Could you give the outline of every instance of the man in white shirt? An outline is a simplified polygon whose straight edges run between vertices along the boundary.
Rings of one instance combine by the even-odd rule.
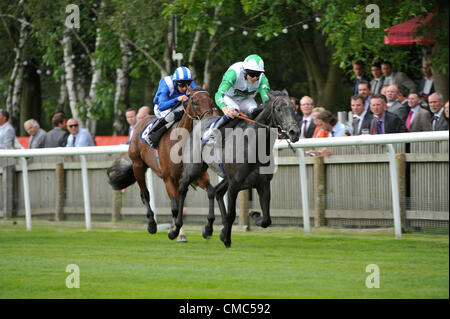
[[[372,120],[372,115],[370,110],[366,110],[364,106],[364,98],[360,95],[356,95],[351,97],[351,108],[353,115],[353,124],[352,122],[353,134],[351,135],[360,135],[364,133],[368,134],[369,132],[370,124]]]

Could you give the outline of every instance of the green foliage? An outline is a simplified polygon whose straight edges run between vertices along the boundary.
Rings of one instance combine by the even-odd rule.
[[[285,0],[181,0],[166,1],[160,0],[112,0],[108,1],[92,0],[57,1],[27,0],[18,2],[0,2],[0,14],[4,15],[13,40],[17,40],[20,24],[18,20],[25,15],[32,25],[31,37],[25,48],[25,59],[42,71],[43,105],[47,112],[56,105],[59,82],[64,73],[62,40],[66,15],[65,8],[70,2],[79,5],[81,22],[80,29],[71,35],[76,74],[87,93],[93,71],[89,54],[98,61],[98,66],[102,71],[102,76],[97,88],[97,97],[92,103],[93,107],[90,111],[95,118],[111,118],[116,76],[116,68],[120,66],[122,54],[119,44],[120,37],[127,39],[131,48],[129,64],[131,78],[130,101],[139,104],[154,94],[163,68],[169,75],[177,64],[173,60],[165,65],[164,55],[173,49],[168,41],[172,15],[177,14],[178,30],[177,52],[184,54],[183,64],[187,64],[195,33],[199,29],[201,37],[193,62],[197,75],[196,83],[202,84],[206,58],[210,57],[212,77],[210,89],[214,94],[223,74],[232,63],[242,60],[251,53],[260,54],[265,61],[270,84],[273,89],[286,88],[293,96],[311,95],[311,61],[304,56],[302,46],[311,47],[319,70],[325,79],[331,61],[339,65],[344,71],[347,79],[352,78],[351,63],[354,59],[362,59],[368,65],[375,60],[391,60],[397,70],[406,71],[416,82],[421,76],[420,64],[423,49],[433,56],[433,67],[444,73],[448,74],[448,5],[441,0],[394,1],[390,0],[375,0],[380,9],[380,28],[369,29],[364,25],[369,14],[366,10],[367,1],[346,0],[338,1],[315,0],[311,1]],[[439,45],[432,53],[431,46],[410,45],[406,46],[385,46],[383,40],[386,28],[437,8],[438,26],[435,35]],[[2,23],[0,27],[0,57],[0,106],[4,103],[14,60],[14,44]],[[97,29],[101,31],[102,41],[99,47],[95,48]],[[82,114],[87,115],[87,105],[79,105]],[[420,28],[419,33],[425,36],[432,31]],[[210,39],[217,41],[217,46],[210,47]],[[220,8],[218,19],[214,19],[216,8]],[[322,45],[325,39],[328,46],[326,50]],[[51,72],[52,80],[48,79],[47,71]],[[344,78],[341,85],[347,85]],[[161,65],[156,65],[152,59]]]

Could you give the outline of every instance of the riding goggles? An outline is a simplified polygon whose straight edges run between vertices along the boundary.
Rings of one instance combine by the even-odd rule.
[[[245,70],[246,74],[251,77],[254,78],[259,78],[262,72],[250,70]]]
[[[178,81],[174,83],[177,85],[175,86],[182,87],[186,87],[190,85],[192,81]]]

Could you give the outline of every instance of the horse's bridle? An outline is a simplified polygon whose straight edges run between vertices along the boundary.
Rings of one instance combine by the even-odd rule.
[[[196,104],[197,103],[193,102],[193,97],[198,94],[201,93],[206,93],[209,97],[209,92],[207,91],[196,91],[191,95],[189,95],[188,104],[188,109],[190,105],[194,113],[194,116],[193,116],[187,112],[187,108],[185,108],[184,103],[182,103],[182,107],[184,111],[185,114],[192,120],[202,120],[205,115],[208,114],[213,114],[213,110],[212,109],[206,110],[201,114],[199,115],[196,108]]]

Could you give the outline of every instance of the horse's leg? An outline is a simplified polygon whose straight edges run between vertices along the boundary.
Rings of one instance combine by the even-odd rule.
[[[174,227],[169,231],[168,235],[170,239],[174,239],[179,235],[182,224],[182,207],[181,212],[179,211],[180,207],[179,202],[178,204],[179,199],[179,195],[178,186],[173,180],[169,179],[165,181],[166,186],[166,190],[171,201],[171,208],[173,220]],[[178,228],[177,224],[181,225]]]
[[[214,199],[216,194],[215,189],[210,183],[208,180],[206,183],[206,189],[209,201],[209,211],[208,216],[207,218],[208,222],[204,229],[202,233],[203,238],[207,239],[208,238],[212,236],[213,232],[213,224],[215,220],[214,207]],[[222,200],[223,202],[223,198],[222,196]]]
[[[231,236],[232,226],[234,222],[236,215],[236,204],[237,196],[239,191],[239,187],[236,183],[232,184],[230,183],[228,187],[228,193],[227,197],[228,201],[228,211],[226,220],[226,226],[222,230],[220,238],[228,249],[231,245]]]
[[[141,199],[147,210],[148,226],[148,231],[151,235],[157,232],[157,227],[156,222],[154,218],[154,213],[150,206],[150,198],[148,189],[146,183],[145,179],[145,175],[147,167],[143,162],[139,161],[140,162],[134,161],[133,164],[133,172],[140,188],[140,193]]]
[[[261,181],[256,188],[257,190],[261,208],[262,210],[262,217],[259,213],[255,213],[251,215],[256,225],[265,228],[271,225],[270,210],[270,201],[271,197],[270,184],[266,181]]]
[[[223,179],[219,184],[215,186],[215,189],[216,199],[218,203],[219,209],[221,213],[222,221],[222,223],[225,227],[226,225],[227,213],[223,198],[228,188],[228,183],[227,179]]]
[[[178,241],[183,242],[187,242],[186,237],[182,228],[183,220],[182,222],[183,214],[183,209],[179,210],[179,196],[178,198],[174,197],[171,201],[171,208],[173,219],[173,226],[172,230],[170,230],[168,235],[170,239],[175,239],[178,235]],[[175,229],[178,228],[177,232]],[[179,227],[176,225],[180,225]]]

